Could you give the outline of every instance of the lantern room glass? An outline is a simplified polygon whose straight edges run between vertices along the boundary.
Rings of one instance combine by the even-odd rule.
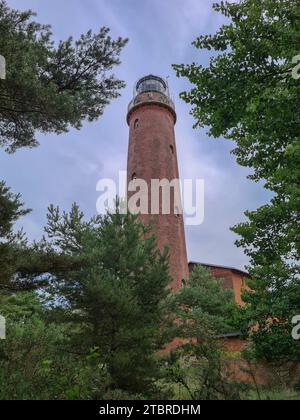
[[[167,86],[164,80],[156,76],[149,75],[139,80],[136,87],[136,94],[139,94],[145,92],[149,92],[154,91],[159,92],[164,94],[168,94],[167,90]]]

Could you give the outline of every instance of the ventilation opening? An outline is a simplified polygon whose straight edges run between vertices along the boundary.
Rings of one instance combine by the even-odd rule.
[[[140,124],[139,123],[139,119],[136,119],[134,123],[134,129],[137,129],[138,128]]]

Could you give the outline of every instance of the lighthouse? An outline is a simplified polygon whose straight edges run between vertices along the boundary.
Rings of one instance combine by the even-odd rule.
[[[129,129],[129,138],[127,172],[127,181],[128,189],[127,194],[129,201],[138,189],[138,185],[148,186],[144,193],[146,200],[146,209],[140,212],[139,217],[147,225],[152,224],[157,240],[158,247],[162,250],[167,246],[169,250],[169,261],[172,280],[170,288],[177,291],[182,285],[182,281],[188,277],[189,273],[185,237],[183,214],[179,190],[179,175],[175,135],[175,126],[177,117],[174,104],[170,96],[167,81],[160,77],[151,74],[140,79],[135,85],[133,98],[128,107],[127,118]]]

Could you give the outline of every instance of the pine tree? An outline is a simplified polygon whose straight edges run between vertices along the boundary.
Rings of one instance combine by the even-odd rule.
[[[33,20],[34,13],[30,10],[23,12],[9,8],[6,1],[0,0],[0,54],[6,59],[6,78],[0,81],[0,145],[5,147],[7,151],[12,152],[22,147],[32,147],[37,145],[36,132],[48,133],[52,132],[60,134],[68,131],[70,127],[80,128],[83,120],[94,121],[102,115],[105,107],[111,100],[119,95],[119,90],[124,87],[124,83],[111,74],[111,70],[120,63],[119,56],[127,40],[120,38],[114,40],[110,37],[108,28],[101,28],[98,33],[88,32],[75,41],[70,37],[56,46],[52,39],[51,27],[47,25],[41,25]]]
[[[165,370],[167,381],[175,382],[184,388],[188,398],[195,400],[241,399],[239,390],[229,373],[223,339],[226,333],[234,333],[234,322],[235,314],[238,309],[234,302],[232,290],[222,288],[222,280],[214,278],[205,268],[198,266],[194,270],[182,289],[168,298],[165,304],[169,307],[168,328],[171,338],[179,339],[179,346],[173,350],[168,360]]]
[[[70,213],[60,213],[58,208],[49,207],[47,231],[48,238],[40,244],[41,249],[47,244],[59,253],[73,257],[81,257],[85,263],[78,268],[62,274],[54,270],[49,274],[49,286],[45,289],[48,300],[59,322],[71,322],[75,327],[72,335],[72,348],[80,354],[88,355],[92,348],[97,355],[99,364],[107,370],[112,379],[111,387],[129,392],[151,395],[155,380],[160,372],[155,354],[162,344],[161,326],[164,321],[163,301],[168,293],[166,286],[170,283],[167,253],[161,254],[157,247],[155,238],[151,233],[135,216],[128,214],[121,214],[118,208],[116,214],[109,214],[86,221],[82,212],[74,205]]]

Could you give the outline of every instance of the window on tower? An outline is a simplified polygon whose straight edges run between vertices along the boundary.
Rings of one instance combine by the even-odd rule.
[[[174,214],[176,218],[180,218],[181,216],[181,212],[178,206],[175,206],[174,213]]]
[[[137,129],[139,126],[139,119],[136,119],[134,122],[134,129]]]
[[[170,145],[170,150],[173,155],[174,153],[174,149],[173,145]]]

